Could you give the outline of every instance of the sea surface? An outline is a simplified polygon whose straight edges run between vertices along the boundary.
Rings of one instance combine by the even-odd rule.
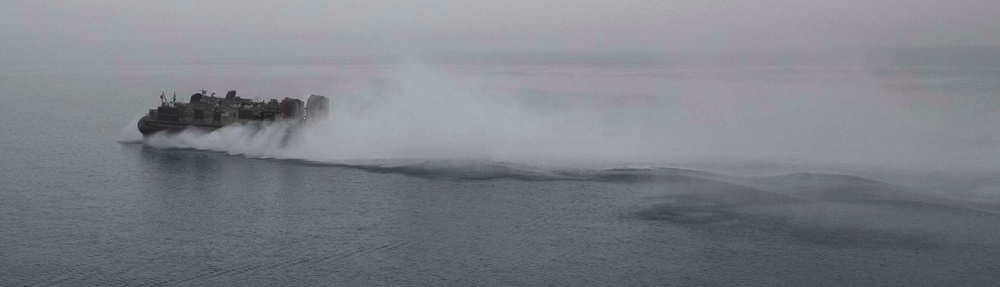
[[[281,61],[0,67],[0,286],[85,286],[518,285],[604,286],[615,285],[858,286],[988,286],[1000,283],[1000,68],[989,66],[883,62],[690,64],[613,58],[603,61],[567,56],[555,61],[501,58],[478,61]],[[134,125],[146,111],[160,104],[160,93],[183,102],[200,89],[221,94],[234,88],[241,97],[267,99],[321,94],[331,98],[331,118],[294,131],[282,126],[225,128],[212,133],[191,132],[142,138]]]

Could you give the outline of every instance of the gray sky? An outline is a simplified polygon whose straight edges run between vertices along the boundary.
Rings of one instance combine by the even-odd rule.
[[[118,61],[199,58],[292,56],[373,53],[416,53],[446,51],[493,52],[516,51],[635,51],[761,49],[831,49],[885,47],[1000,46],[1000,0],[929,0],[747,1],[725,0],[592,1],[570,0],[534,1],[511,0],[485,1],[460,0],[452,1],[0,1],[0,62]]]

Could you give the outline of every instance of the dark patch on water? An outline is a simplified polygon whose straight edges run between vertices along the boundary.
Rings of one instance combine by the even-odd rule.
[[[887,250],[929,251],[961,246],[958,239],[945,237],[947,226],[928,226],[917,229],[900,227],[897,221],[912,218],[921,222],[947,222],[947,218],[981,219],[988,222],[995,213],[958,205],[955,201],[919,195],[897,186],[859,177],[825,174],[791,174],[793,175],[761,178],[742,178],[738,180],[750,183],[753,187],[708,179],[690,177],[685,180],[666,184],[661,195],[647,197],[648,203],[633,213],[634,218],[650,222],[659,222],[705,232],[711,236],[738,237],[748,231],[768,234],[803,244],[820,245],[832,248],[857,248]],[[869,217],[878,214],[895,214],[894,218]]]
[[[651,220],[663,220],[680,224],[703,224],[727,222],[735,221],[739,219],[739,213],[730,210],[726,208],[720,208],[713,206],[678,206],[672,203],[661,203],[639,211],[635,214],[641,218]]]
[[[659,203],[634,213],[641,219],[664,222],[696,230],[711,231],[712,236],[740,236],[740,230],[753,230],[779,236],[800,243],[818,245],[834,248],[855,248],[901,250],[917,250],[928,251],[942,249],[947,244],[940,236],[926,232],[907,232],[900,230],[887,230],[872,228],[825,225],[816,223],[806,224],[790,221],[785,217],[744,212],[737,208],[716,205],[710,202],[688,202],[695,205],[680,205],[676,203]]]
[[[996,212],[985,209],[977,209],[976,205],[962,206],[957,206],[949,204],[926,202],[910,200],[872,200],[864,203],[867,204],[876,205],[903,210],[907,210],[913,212],[933,212],[947,214],[967,216],[988,217],[996,217],[999,215]]]
[[[811,226],[793,225],[778,231],[800,242],[827,246],[835,248],[866,248],[877,249],[934,251],[945,247],[945,241],[935,234],[872,229],[839,227],[835,228],[820,226]]]

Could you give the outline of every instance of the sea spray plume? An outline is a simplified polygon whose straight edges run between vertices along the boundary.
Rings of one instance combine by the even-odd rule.
[[[391,71],[386,80],[374,82],[369,93],[331,96],[331,115],[326,122],[318,124],[299,134],[289,147],[289,154],[299,158],[340,161],[383,159],[389,158],[472,159],[551,164],[569,160],[592,160],[605,154],[599,151],[614,146],[582,125],[559,125],[552,115],[533,113],[522,108],[508,95],[484,88],[481,82],[451,75],[445,71],[413,64]]]
[[[126,124],[119,129],[118,136],[118,142],[123,144],[130,143],[128,144],[142,143],[144,139],[142,135],[136,129],[135,122],[138,122],[142,116],[134,116],[127,124]]]
[[[511,162],[541,165],[577,165],[582,163],[619,162],[647,158],[652,149],[642,146],[648,141],[647,134],[608,134],[595,127],[601,119],[586,116],[591,106],[567,107],[570,111],[556,111],[529,109],[516,97],[490,88],[483,78],[472,78],[444,69],[433,69],[415,63],[388,70],[384,76],[371,81],[367,90],[354,93],[326,93],[330,99],[330,114],[327,118],[292,127],[277,125],[266,125],[259,128],[250,126],[229,126],[210,133],[186,131],[176,135],[158,135],[146,140],[152,146],[210,150],[255,157],[295,159],[326,162],[367,162],[384,159],[448,159]]]
[[[410,65],[393,72],[386,81],[377,82],[370,94],[337,96],[332,97],[332,115],[326,123],[317,125],[309,133],[302,133],[293,152],[304,152],[300,156],[311,157],[319,156],[329,159],[345,159],[349,160],[391,158],[482,158],[490,156],[491,147],[504,140],[515,129],[528,129],[527,123],[513,121],[518,117],[511,107],[486,96],[473,85],[458,82],[453,79],[418,66]],[[363,112],[354,111],[359,106],[367,107]],[[356,97],[371,97],[362,100]]]
[[[226,152],[319,161],[340,161],[403,158],[443,158],[476,159],[534,164],[620,166],[640,163],[645,166],[675,166],[680,162],[792,162],[806,164],[849,164],[954,170],[961,167],[996,170],[997,154],[988,147],[978,149],[933,145],[935,138],[947,143],[951,136],[933,131],[946,127],[925,114],[910,111],[884,97],[891,96],[876,80],[851,81],[852,85],[838,85],[808,81],[792,81],[779,85],[723,78],[762,73],[766,76],[785,77],[755,68],[727,69],[704,68],[685,71],[659,68],[557,67],[453,67],[410,64],[372,69],[349,90],[338,89],[304,88],[299,97],[318,92],[330,97],[330,119],[303,128],[281,148],[252,146],[231,138],[228,145],[211,147]],[[826,78],[826,72],[793,70],[793,75]],[[650,74],[649,78],[617,77],[639,71]],[[338,75],[355,68],[340,66],[327,66]],[[186,143],[190,149],[204,144]],[[637,97],[647,100],[630,102]]]
[[[250,157],[269,158],[288,158],[282,155],[283,145],[291,129],[292,123],[280,121],[271,123],[242,125],[238,124],[230,125],[211,132],[207,132],[195,129],[188,129],[175,134],[165,133],[158,133],[146,138],[144,144],[158,148],[181,148],[225,152],[231,155],[242,155]]]

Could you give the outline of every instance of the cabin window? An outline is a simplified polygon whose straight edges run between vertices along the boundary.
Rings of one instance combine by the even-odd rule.
[[[198,110],[194,111],[194,119],[200,120],[203,119],[203,111],[196,111]]]

